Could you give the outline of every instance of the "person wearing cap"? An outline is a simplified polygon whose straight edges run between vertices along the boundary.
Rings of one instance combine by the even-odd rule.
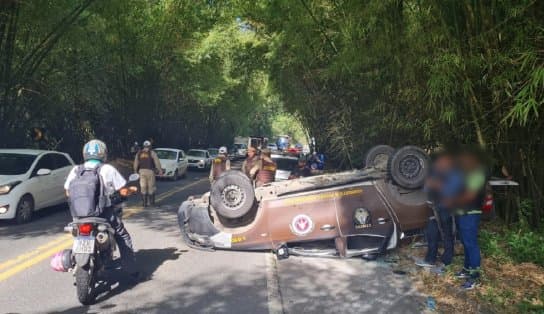
[[[252,146],[248,148],[246,160],[243,162],[241,170],[251,179],[253,180],[259,169],[259,157],[257,156],[257,152],[256,148]]]
[[[210,171],[210,182],[213,182],[212,183],[224,172],[231,169],[230,161],[228,157],[228,152],[226,147],[224,146],[223,146],[219,148],[219,153],[217,157],[213,160],[212,165]]]
[[[257,164],[258,166],[258,170],[256,176],[256,186],[258,187],[263,185],[267,183],[274,182],[276,173],[277,167],[276,163],[271,159],[271,151],[268,149],[263,149],[261,152],[261,157]]]
[[[157,154],[151,148],[151,142],[146,140],[143,144],[143,148],[136,156],[134,162],[134,171],[140,174],[140,185],[142,196],[142,203],[144,207],[151,205],[155,205],[155,193],[156,189],[155,178],[155,172],[157,171],[159,175],[162,175],[162,168]]]

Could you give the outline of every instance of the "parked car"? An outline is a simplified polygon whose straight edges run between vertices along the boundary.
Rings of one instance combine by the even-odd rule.
[[[74,166],[74,162],[68,154],[54,151],[22,149],[0,149],[0,219],[15,219],[17,223],[24,223],[31,220],[34,212],[47,207],[61,204],[66,202],[64,183],[69,173]]]
[[[185,177],[187,172],[188,162],[185,154],[183,150],[178,149],[166,148],[158,148],[154,149],[160,161],[162,168],[163,175],[156,177],[163,178],[168,178],[173,180],[177,180],[181,177]]]
[[[291,173],[298,165],[298,158],[292,156],[276,154],[271,155],[272,160],[276,163],[277,167],[275,178],[275,181],[279,181],[288,180]]]
[[[231,150],[230,154],[233,159],[241,159],[246,158],[247,152],[247,148],[248,148],[246,144],[234,144]]]
[[[204,169],[209,169],[211,166],[211,162],[212,160],[210,154],[207,150],[203,149],[192,149],[187,152],[187,154],[188,164],[189,168]]]
[[[209,148],[207,149],[210,154],[211,158],[214,158],[218,156],[219,154],[219,149],[217,148]]]
[[[279,150],[277,144],[273,143],[269,143],[267,148],[273,153],[278,152]]]
[[[357,170],[269,183],[256,189],[243,173],[233,170],[223,173],[211,186],[211,191],[198,198],[192,197],[182,204],[178,212],[178,217],[183,239],[190,247],[210,250],[215,248],[238,250],[273,250],[280,258],[293,254],[311,256],[374,256],[396,247],[405,236],[423,228],[428,221],[432,211],[427,204],[426,194],[421,188],[427,175],[429,159],[424,150],[411,146],[401,149],[390,157],[394,160],[386,171],[373,167]],[[410,163],[410,167],[402,166]]]

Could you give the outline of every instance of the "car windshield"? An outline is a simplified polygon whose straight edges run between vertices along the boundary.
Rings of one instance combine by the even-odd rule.
[[[0,175],[18,175],[26,173],[29,169],[36,157],[35,155],[22,154],[6,153],[0,153]]]
[[[159,159],[161,159],[166,160],[164,159],[174,160],[177,158],[177,154],[175,151],[163,150],[155,150]]]
[[[272,158],[275,163],[277,164],[277,168],[281,170],[285,170],[290,171],[294,169],[297,165],[298,164],[298,160],[297,159],[281,158]]]
[[[247,145],[243,144],[234,144],[234,147],[237,149],[246,149],[247,147]]]
[[[205,151],[197,150],[189,150],[187,154],[187,155],[197,157],[206,157],[206,153]]]

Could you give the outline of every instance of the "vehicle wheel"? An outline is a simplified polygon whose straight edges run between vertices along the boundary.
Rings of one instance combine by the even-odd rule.
[[[174,174],[172,178],[173,181],[178,181],[179,179],[179,174],[177,169],[176,169]]]
[[[388,175],[395,183],[404,188],[411,189],[416,189],[421,187],[424,183],[429,171],[429,158],[425,151],[418,147],[412,146],[406,146],[399,149],[389,158],[388,165]]]
[[[254,198],[255,198],[253,186],[249,178],[242,172],[234,170],[229,170],[218,177],[218,179],[212,184],[211,189],[210,203],[221,216],[227,218],[240,218],[250,211],[254,203]]]
[[[387,168],[388,161],[391,156],[394,152],[394,148],[388,145],[378,145],[373,147],[366,153],[365,160],[365,167],[374,167],[380,170],[386,170]]]
[[[90,305],[94,300],[94,288],[93,269],[87,266],[83,267],[77,267],[75,276],[76,278],[76,283],[77,297],[81,304],[86,305]]]
[[[187,176],[187,170],[188,172],[187,168],[186,168],[181,177],[181,178],[185,179]]]
[[[32,196],[27,194],[22,197],[19,202],[17,206],[15,219],[17,224],[21,224],[29,222],[32,218],[34,210],[34,201],[32,197]]]

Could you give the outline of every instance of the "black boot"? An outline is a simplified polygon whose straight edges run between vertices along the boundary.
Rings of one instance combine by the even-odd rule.
[[[142,194],[142,205],[144,208],[147,207],[147,196],[146,194]]]
[[[151,206],[155,206],[155,195],[154,193],[149,195],[150,200],[150,204]]]

